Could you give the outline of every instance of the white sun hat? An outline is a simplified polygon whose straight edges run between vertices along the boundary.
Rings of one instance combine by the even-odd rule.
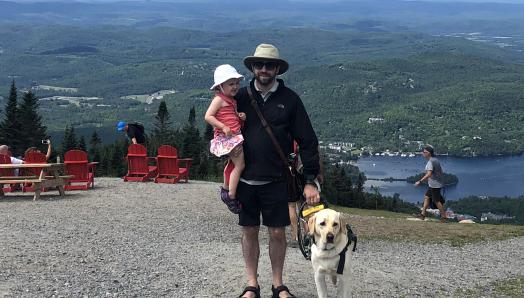
[[[211,86],[210,90],[214,90],[216,87],[230,79],[234,78],[238,79],[240,78],[244,79],[244,76],[238,73],[236,69],[232,66],[228,64],[224,64],[219,66],[215,69],[214,76],[214,84]]]

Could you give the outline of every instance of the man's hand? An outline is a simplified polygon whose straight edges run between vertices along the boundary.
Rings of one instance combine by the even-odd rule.
[[[240,112],[239,111],[238,116],[242,121],[245,121],[246,119],[246,114],[244,112]]]
[[[320,195],[318,191],[317,187],[311,184],[306,184],[304,187],[304,189],[303,194],[305,198],[308,205],[314,205],[319,203],[320,201]]]

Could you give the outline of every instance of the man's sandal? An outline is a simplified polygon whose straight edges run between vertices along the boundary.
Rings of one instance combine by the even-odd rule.
[[[242,298],[247,292],[253,292],[255,294],[255,298],[260,298],[260,286],[255,287],[251,286],[247,286],[243,291],[238,298]]]
[[[421,220],[425,220],[425,218],[426,216],[421,213],[419,213],[415,215],[415,217]]]
[[[297,297],[292,294],[291,293],[288,288],[284,285],[278,286],[276,289],[272,284],[272,298],[277,298],[281,297],[278,295],[282,292],[287,292],[289,293],[288,297],[295,297],[295,298]]]

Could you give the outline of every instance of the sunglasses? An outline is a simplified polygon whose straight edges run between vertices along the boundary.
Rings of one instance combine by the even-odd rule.
[[[265,66],[266,70],[273,71],[271,70],[275,70],[278,65],[276,62],[254,62],[253,64],[253,68],[260,70]]]

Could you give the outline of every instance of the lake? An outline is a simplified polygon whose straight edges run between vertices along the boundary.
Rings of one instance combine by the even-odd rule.
[[[444,172],[456,175],[459,180],[458,185],[445,188],[445,197],[450,200],[454,200],[473,195],[479,196],[514,197],[524,195],[524,155],[519,156],[497,157],[485,157],[465,158],[442,156],[437,156],[442,165]],[[356,164],[363,173],[369,178],[404,178],[424,172],[426,161],[420,154],[415,157],[401,157],[373,156],[360,158]],[[395,181],[394,182],[367,180],[365,184],[366,190],[370,190],[370,186],[377,187],[382,195],[392,196],[397,192],[403,200],[410,202],[421,202],[427,186],[416,187],[404,181]]]

